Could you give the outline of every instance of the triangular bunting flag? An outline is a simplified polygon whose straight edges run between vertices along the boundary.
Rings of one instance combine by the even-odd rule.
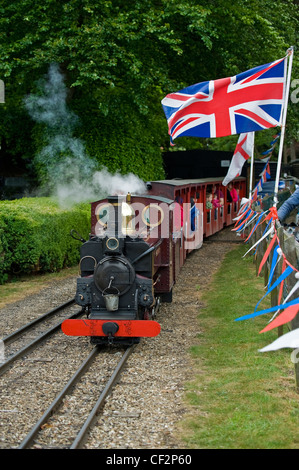
[[[275,269],[282,255],[282,253],[281,249],[278,244],[274,249],[270,271],[267,287],[271,286],[271,284]]]
[[[256,223],[250,233],[245,241],[245,242],[249,241],[249,240],[253,234],[260,223],[262,223],[262,221],[261,220],[265,213],[266,212],[262,212],[259,217]]]
[[[299,287],[299,281],[296,282],[296,283],[288,294],[286,298],[284,299],[283,304],[285,304],[288,300],[288,299],[292,297],[292,296]],[[271,319],[270,322],[275,318],[279,311],[280,310],[277,310]],[[297,274],[296,272],[295,277],[298,278],[298,273]],[[280,301],[279,302],[280,304]]]
[[[251,218],[253,214],[255,214],[250,208],[246,213],[246,218],[244,220],[240,219],[239,222],[240,223],[231,230],[233,231],[237,231],[247,220]],[[249,215],[248,212],[248,211],[250,211]]]
[[[278,327],[291,321],[297,314],[299,310],[299,305],[297,304],[298,305],[293,305],[287,308],[274,320],[269,324],[262,330],[259,332],[262,333],[272,330],[274,328]]]
[[[273,284],[268,290],[266,293],[260,300],[257,304],[254,310],[255,311],[256,311],[258,306],[266,296],[280,284],[290,275],[293,270],[289,265],[288,268],[285,269],[280,276]],[[280,305],[280,300],[279,303]]]
[[[294,348],[294,349],[299,347],[299,328],[294,330],[293,330],[278,338],[273,342],[269,345],[259,350],[260,352],[264,352],[276,350],[284,348]]]
[[[277,237],[276,232],[275,234],[268,246],[266,251],[263,257],[258,270],[258,275],[259,275],[261,271],[263,266],[268,258],[269,255],[273,247],[273,246],[277,239]]]
[[[273,312],[277,310],[277,309],[280,310],[284,309],[292,305],[299,304],[299,298],[296,298],[296,299],[286,303],[282,305],[278,305],[273,307],[252,313],[238,318],[233,321],[241,321],[254,318],[258,316]]]
[[[263,235],[255,244],[251,246],[251,248],[242,256],[244,257],[254,248],[265,238],[273,232],[274,228],[272,225],[269,230],[265,233]]]

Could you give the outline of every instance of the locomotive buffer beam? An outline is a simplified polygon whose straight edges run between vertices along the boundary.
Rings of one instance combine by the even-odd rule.
[[[159,335],[161,328],[158,322],[151,320],[116,320],[112,322],[105,320],[79,319],[75,320],[66,320],[63,322],[61,327],[64,334],[68,336],[86,336],[131,337],[153,337]]]

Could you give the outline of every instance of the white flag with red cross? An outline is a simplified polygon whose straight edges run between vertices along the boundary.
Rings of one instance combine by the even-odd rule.
[[[250,132],[248,133],[244,133],[240,134],[236,148],[227,174],[222,183],[225,186],[231,181],[235,178],[240,175],[244,164],[246,160],[253,157],[254,137],[254,132]]]

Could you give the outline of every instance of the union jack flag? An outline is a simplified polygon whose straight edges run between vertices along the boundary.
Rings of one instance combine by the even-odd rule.
[[[171,141],[180,136],[209,137],[218,137],[256,131],[280,125],[284,101],[285,81],[287,65],[286,57],[271,63],[256,67],[232,77],[203,82],[190,86],[175,93],[168,94],[161,103],[168,122],[169,133]]]

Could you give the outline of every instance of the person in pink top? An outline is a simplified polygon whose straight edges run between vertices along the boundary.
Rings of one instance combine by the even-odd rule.
[[[217,208],[221,207],[221,205],[216,193],[214,193],[212,203],[215,208]]]
[[[228,185],[228,189],[230,193],[232,200],[232,202],[237,202],[239,198],[238,192],[237,191],[233,186],[231,183]]]
[[[219,204],[218,208],[219,207],[224,205],[224,195],[220,187],[216,187],[214,184],[213,189],[213,195],[214,193],[213,200],[215,196],[215,194]]]

